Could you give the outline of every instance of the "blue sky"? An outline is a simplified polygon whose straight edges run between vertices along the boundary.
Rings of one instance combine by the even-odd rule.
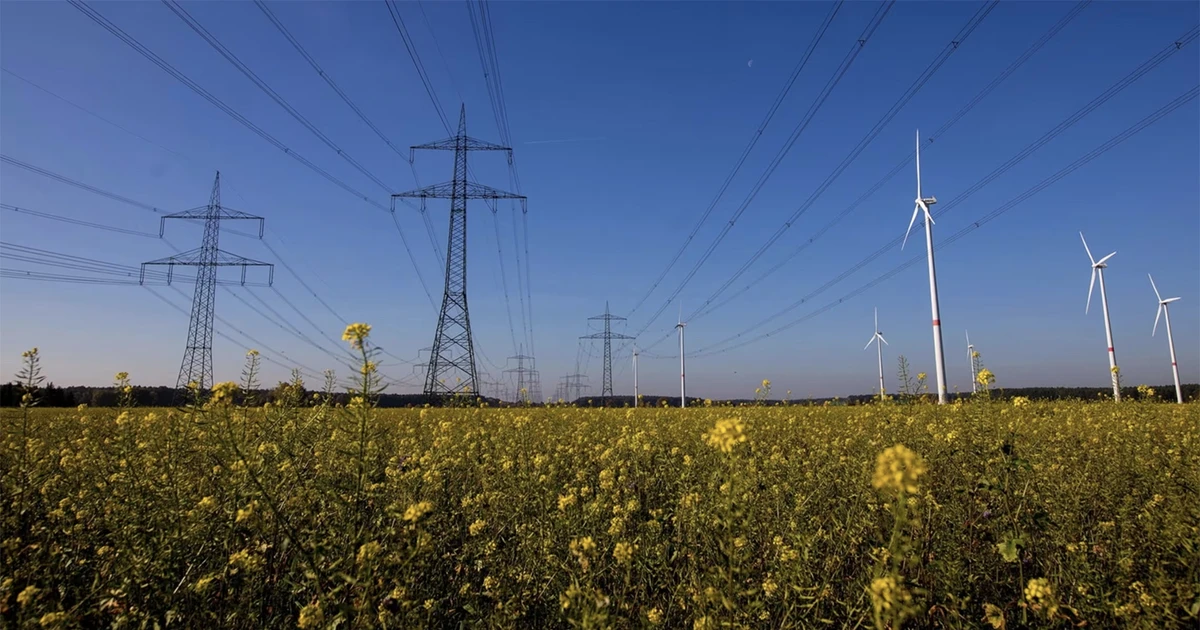
[[[897,3],[772,175],[707,261],[656,321],[649,321],[724,227],[874,15],[878,3],[848,2],[842,7],[749,158],[677,265],[637,311],[630,314],[709,204],[832,5],[821,3],[704,3],[492,2],[491,13],[517,165],[529,201],[528,236],[535,351],[545,394],[581,359],[594,389],[600,387],[600,349],[577,343],[607,299],[647,347],[668,333],[680,308],[687,314],[710,297],[815,190],[982,5],[975,2]],[[389,375],[416,383],[409,361],[431,343],[436,317],[389,216],[311,172],[217,109],[66,3],[0,3],[0,148],[4,155],[170,212],[202,205],[219,168],[226,205],[267,218],[267,243],[223,233],[222,250],[279,263],[269,244],[340,317],[372,323]],[[1083,230],[1096,256],[1117,250],[1106,273],[1117,356],[1127,383],[1166,384],[1171,378],[1165,336],[1150,337],[1156,303],[1146,273],[1173,297],[1172,320],[1183,380],[1200,381],[1200,108],[1196,99],[936,254],[950,389],[969,389],[964,329],[1002,386],[1107,384],[1102,314],[1084,314],[1089,265],[1077,232]],[[1200,15],[1195,2],[1094,2],[923,153],[923,186],[944,206],[1194,26]],[[875,387],[875,353],[862,351],[879,306],[889,388],[901,353],[920,371],[933,372],[927,277],[922,262],[770,338],[689,360],[689,394],[717,397],[749,396],[763,377],[797,397],[866,393]],[[38,345],[54,382],[102,385],[124,369],[140,384],[174,384],[188,321],[144,287],[56,283],[0,278],[0,373],[14,374],[23,348]],[[860,155],[731,289],[739,289],[808,239],[912,151],[914,129],[937,130],[1075,5],[1071,3],[1000,3]],[[271,3],[277,17],[371,120],[400,147],[440,139],[445,133],[383,3]],[[191,15],[334,142],[396,192],[416,187],[407,164],[353,114],[251,3],[184,3]],[[785,308],[902,234],[911,213],[914,177],[909,166],[780,270],[721,309],[689,322],[686,344],[697,353]],[[95,3],[94,9],[290,148],[386,206],[388,194],[318,141],[160,3]],[[1194,41],[937,220],[935,241],[965,228],[1197,85],[1200,66]],[[319,370],[336,365],[329,356],[247,308],[232,293],[263,310],[254,293],[320,347],[339,351],[283,301],[294,303],[328,337],[338,339],[342,323],[281,265],[274,286],[218,290],[218,314],[261,343],[248,342],[220,322],[213,355],[217,380],[237,379],[246,347]],[[469,296],[482,367],[497,380],[523,340],[511,210],[504,205],[496,218],[479,202],[469,208]],[[398,4],[440,101],[453,117],[464,101],[471,136],[499,141],[465,3]],[[0,241],[130,266],[174,253],[165,242],[0,210]],[[5,164],[0,167],[0,196],[5,204],[136,231],[157,232],[156,214]],[[895,248],[744,340],[838,300],[924,251],[920,235],[902,252]],[[442,268],[418,212],[401,206],[396,217],[437,300]],[[676,339],[672,336],[642,354],[644,393],[677,392]],[[480,182],[507,189],[507,164],[495,154],[472,154],[472,169]],[[425,151],[415,161],[422,185],[450,179],[451,155]],[[183,250],[198,245],[199,227],[172,223],[166,239]],[[448,201],[428,205],[439,251],[445,249]],[[499,231],[516,334],[510,335],[495,235]],[[627,348],[616,359],[616,391],[631,392]],[[188,310],[192,285],[153,290]],[[86,275],[4,258],[3,268]],[[30,85],[27,80],[122,127],[124,131]],[[285,368],[267,364],[264,381],[285,379]]]

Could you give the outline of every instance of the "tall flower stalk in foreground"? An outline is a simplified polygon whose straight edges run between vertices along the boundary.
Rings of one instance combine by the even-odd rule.
[[[927,464],[921,456],[902,444],[898,444],[883,451],[877,458],[872,486],[890,501],[887,505],[893,517],[893,527],[888,547],[880,550],[875,576],[870,585],[870,593],[876,629],[891,628],[898,630],[904,620],[916,613],[918,609],[913,600],[913,593],[905,584],[903,570],[905,562],[914,554],[913,537],[909,529],[919,526],[917,507],[920,494],[920,479],[927,470]]]

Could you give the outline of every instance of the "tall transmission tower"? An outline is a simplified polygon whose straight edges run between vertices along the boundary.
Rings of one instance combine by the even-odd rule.
[[[466,131],[464,104],[461,109],[457,134],[453,137],[410,147],[411,163],[417,149],[452,150],[455,155],[453,177],[450,181],[392,195],[393,198],[420,198],[423,212],[427,198],[443,198],[451,200],[444,292],[427,375],[424,393],[428,395],[479,393],[473,339],[471,332],[466,290],[467,280],[467,247],[466,208],[468,199],[520,199],[524,211],[527,197],[499,190],[467,180],[467,157],[469,151],[507,151],[508,163],[512,163],[512,148],[468,137]]]
[[[203,390],[211,387],[213,378],[212,342],[218,267],[241,266],[241,284],[245,284],[247,266],[269,267],[269,284],[273,284],[274,265],[225,252],[218,248],[220,220],[257,220],[259,224],[259,239],[263,236],[264,218],[221,206],[220,196],[220,173],[216,172],[208,205],[163,216],[160,222],[160,237],[164,234],[167,219],[203,220],[204,229],[202,245],[198,248],[169,257],[142,263],[139,282],[144,284],[146,265],[167,265],[167,282],[171,283],[174,266],[197,266],[195,286],[186,347],[177,381],[177,388],[181,389],[194,382]]]
[[[517,368],[513,368],[504,370],[505,373],[515,373],[517,376],[517,393],[518,401],[523,402],[528,402],[531,400],[538,400],[538,398],[531,398],[532,388],[537,371],[534,367],[534,357],[523,354],[523,346],[520,354],[507,358],[517,361]],[[530,367],[526,367],[527,361]]]
[[[601,396],[604,397],[613,395],[612,384],[612,362],[611,339],[635,339],[635,337],[611,332],[611,322],[615,320],[622,321],[627,318],[610,315],[608,302],[606,300],[606,309],[603,315],[591,317],[588,320],[602,320],[604,328],[603,332],[582,336],[581,339],[602,339],[604,343],[602,390]]]

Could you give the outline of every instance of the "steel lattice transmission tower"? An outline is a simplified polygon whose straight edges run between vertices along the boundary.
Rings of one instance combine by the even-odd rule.
[[[467,156],[470,151],[506,151],[508,159],[512,163],[512,149],[466,136],[465,105],[461,109],[457,134],[453,137],[410,147],[414,159],[416,149],[453,150],[455,154],[453,177],[451,181],[393,195],[393,198],[420,198],[423,209],[427,198],[446,198],[451,200],[444,294],[433,345],[424,393],[428,395],[453,394],[479,394],[474,348],[467,301],[467,199],[520,199],[525,210],[526,196],[499,190],[467,180]]]
[[[164,234],[166,219],[184,219],[203,222],[204,230],[201,247],[169,257],[142,263],[139,281],[144,284],[146,265],[164,265],[168,267],[167,278],[168,285],[173,277],[174,266],[197,266],[195,286],[186,347],[177,381],[177,388],[183,389],[190,383],[196,383],[202,390],[211,387],[213,379],[212,342],[218,267],[241,266],[241,284],[245,284],[247,266],[269,267],[269,284],[273,283],[274,264],[246,258],[220,250],[218,244],[221,220],[257,220],[259,224],[259,239],[263,236],[264,218],[221,206],[220,196],[220,173],[216,173],[208,205],[163,216],[160,222],[160,237]]]
[[[601,320],[605,323],[603,332],[582,336],[581,339],[603,339],[604,343],[602,386],[602,397],[613,395],[612,386],[612,362],[611,339],[635,339],[635,337],[611,332],[611,322],[615,320],[623,321],[627,318],[610,315],[608,302],[606,302],[606,309],[603,315],[591,317],[588,320]]]
[[[533,384],[538,375],[535,365],[534,356],[524,355],[522,351],[517,355],[508,358],[516,361],[518,367],[504,370],[505,373],[515,373],[517,377],[517,401],[527,403],[533,400],[540,402],[540,392],[535,395],[533,391]]]

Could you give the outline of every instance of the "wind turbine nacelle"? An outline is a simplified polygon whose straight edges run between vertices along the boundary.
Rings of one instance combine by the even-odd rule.
[[[937,203],[936,197],[932,196],[931,197],[923,198],[922,201],[925,205],[933,205]]]

